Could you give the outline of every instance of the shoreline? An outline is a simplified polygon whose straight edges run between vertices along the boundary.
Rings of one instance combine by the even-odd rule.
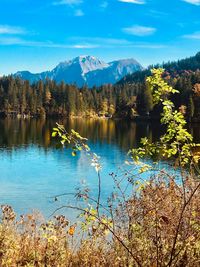
[[[12,114],[6,114],[2,112],[0,112],[0,119],[9,119],[7,118],[14,119],[86,119],[105,120],[123,120],[135,122],[159,122],[160,120],[160,116],[143,116],[139,115],[132,118],[119,116],[114,116],[116,115],[110,116],[101,116],[95,115],[91,116],[85,115],[72,115],[68,116],[64,114],[56,114],[42,115],[42,116],[38,114],[39,115],[19,114],[14,113]],[[188,119],[186,118],[187,123],[198,123],[200,122],[200,118],[196,118]]]

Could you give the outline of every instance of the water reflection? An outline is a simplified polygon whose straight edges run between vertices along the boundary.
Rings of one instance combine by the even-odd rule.
[[[147,136],[153,141],[159,138],[160,134],[160,127],[158,123],[156,124],[137,123],[120,120],[116,121],[102,119],[98,120],[90,119],[70,119],[66,120],[57,120],[60,124],[64,124],[67,130],[74,129],[80,133],[83,136],[88,138],[90,142],[104,144],[102,143],[115,144],[124,150],[128,150],[129,148],[137,146],[141,137]],[[44,148],[55,147],[56,143],[51,136],[52,130],[56,123],[56,120],[34,119],[19,120],[17,119],[6,119],[4,120],[0,120],[0,147],[7,149],[15,148],[32,144],[40,146]]]
[[[66,150],[57,147],[58,141],[51,137],[52,130],[56,123],[56,120],[38,120],[34,119],[28,120],[7,119],[5,120],[0,120],[0,204],[9,204],[13,206],[18,213],[28,212],[33,209],[40,210],[44,214],[48,216],[62,203],[53,203],[49,200],[51,196],[68,192],[74,192],[75,187],[79,184],[81,180],[86,180],[93,196],[97,195],[98,187],[95,170],[91,167],[87,157],[83,153],[79,153],[75,158]],[[68,130],[73,128],[83,136],[88,138],[91,150],[101,157],[102,171],[102,197],[104,201],[113,190],[113,183],[109,173],[116,172],[117,168],[123,164],[126,158],[127,151],[131,148],[138,146],[141,137],[147,136],[150,140],[154,141],[159,139],[161,132],[160,124],[154,124],[138,123],[123,121],[83,119],[58,120],[58,122],[65,125]],[[197,142],[200,132],[200,128],[196,126],[192,128],[195,139]],[[70,199],[65,199],[65,204]]]

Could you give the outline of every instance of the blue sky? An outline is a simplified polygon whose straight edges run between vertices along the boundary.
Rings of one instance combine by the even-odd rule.
[[[35,72],[51,69],[61,61],[64,61],[80,55],[94,55],[106,61],[110,61],[123,58],[135,58],[144,66],[155,63],[183,58],[194,54],[200,50],[200,0],[170,0],[166,1],[162,0],[0,0],[0,74],[6,74],[13,73],[19,70],[28,70]]]

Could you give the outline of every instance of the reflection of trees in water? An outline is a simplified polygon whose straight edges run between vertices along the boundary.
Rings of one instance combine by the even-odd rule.
[[[46,124],[45,120],[28,120],[10,119],[6,119],[4,120],[0,120],[0,146],[3,147],[8,147],[8,148],[21,146],[24,145],[24,146],[32,144],[38,144],[44,146],[46,142],[44,138],[46,130],[51,130],[49,129],[48,128],[48,124]]]
[[[115,144],[126,151],[130,148],[138,145],[141,137],[147,136],[152,140],[158,139],[160,135],[160,127],[158,123],[149,124],[145,123],[138,123],[120,120],[109,120],[101,119],[97,120],[93,119],[82,119],[57,120],[59,123],[64,124],[67,130],[74,129],[79,132],[82,136],[87,137],[91,142],[96,143],[96,142],[101,143]],[[56,123],[56,120],[34,119],[20,120],[22,119],[7,119],[3,120],[0,120],[0,147],[13,148],[34,144],[38,145],[44,148],[52,147],[56,147],[56,140],[51,137],[52,130]]]

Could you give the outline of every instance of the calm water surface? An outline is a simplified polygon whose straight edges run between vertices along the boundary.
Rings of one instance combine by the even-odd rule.
[[[69,197],[55,203],[52,197],[58,194],[74,192],[75,188],[81,184],[81,181],[86,181],[91,190],[91,193],[95,196],[97,192],[97,182],[95,170],[91,167],[87,157],[84,153],[79,153],[76,157],[72,157],[69,150],[65,150],[58,146],[58,142],[51,137],[52,128],[55,127],[56,120],[28,120],[6,119],[0,121],[0,204],[8,204],[13,206],[18,213],[30,212],[34,210],[39,210],[48,217],[57,207],[72,201]],[[118,166],[122,165],[127,156],[127,152],[130,148],[138,146],[140,138],[146,136],[153,140],[158,139],[161,132],[159,124],[155,124],[138,123],[121,121],[82,119],[72,119],[74,120],[58,121],[65,125],[67,129],[73,128],[83,136],[88,138],[90,149],[101,157],[101,163],[103,167],[102,174],[102,199],[106,199],[111,192],[113,184],[109,173],[115,172]],[[192,132],[197,142],[200,135],[200,127],[197,125],[192,128]]]

